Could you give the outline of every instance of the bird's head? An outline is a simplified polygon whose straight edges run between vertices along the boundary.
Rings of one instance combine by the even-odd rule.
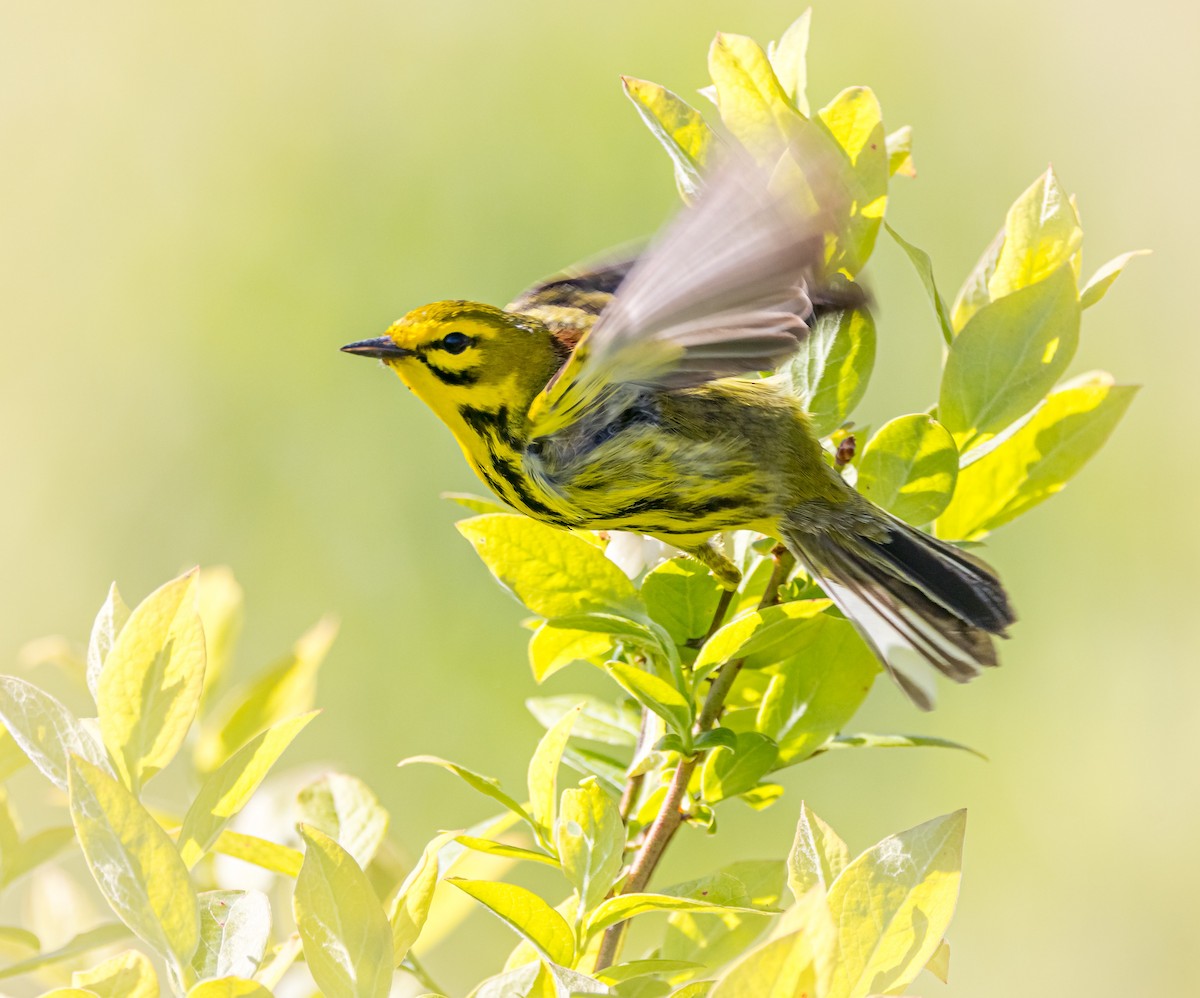
[[[564,350],[541,321],[529,316],[507,312],[488,305],[464,301],[443,301],[417,308],[391,325],[384,336],[343,346],[342,351],[378,359],[388,366],[458,434],[464,408],[495,411],[504,404],[514,416],[523,412],[564,360]]]

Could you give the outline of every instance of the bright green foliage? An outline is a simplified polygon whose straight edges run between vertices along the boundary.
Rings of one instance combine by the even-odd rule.
[[[967,746],[925,734],[857,733],[850,727],[881,669],[853,627],[772,539],[741,531],[723,541],[744,580],[729,594],[698,561],[672,556],[631,577],[606,556],[607,535],[551,528],[478,497],[452,496],[473,514],[458,526],[495,578],[532,614],[529,660],[536,681],[584,665],[601,692],[533,697],[527,707],[544,728],[519,791],[457,763],[427,755],[404,760],[443,768],[480,797],[489,817],[471,828],[437,834],[407,871],[388,837],[390,818],[369,786],[336,771],[312,781],[253,828],[244,824],[287,749],[314,718],[317,674],[337,628],[322,620],[266,671],[245,675],[231,665],[242,618],[242,590],[225,568],[183,574],[129,610],[114,584],[92,625],[74,702],[93,694],[97,718],[82,717],[23,677],[0,677],[0,784],[29,762],[69,798],[69,814],[26,836],[10,786],[0,787],[0,890],[77,843],[100,895],[120,920],[86,930],[55,951],[21,928],[0,928],[0,979],[54,973],[59,995],[201,998],[267,998],[298,962],[327,998],[388,995],[398,973],[441,995],[420,962],[426,948],[451,930],[439,915],[438,887],[445,881],[502,920],[515,934],[508,963],[470,992],[477,998],[562,998],[574,994],[691,998],[851,998],[907,993],[922,968],[945,980],[950,962],[945,936],[957,900],[964,827],[961,811],[886,838],[859,856],[803,802],[793,844],[754,842],[753,855],[665,888],[652,878],[656,847],[677,834],[717,833],[733,799],[758,810],[779,803],[791,779],[780,771],[835,750]],[[721,131],[671,91],[627,77],[623,89],[670,158],[682,196],[692,198],[732,141],[767,165],[780,190],[812,202],[830,222],[826,259],[835,289],[866,266],[883,225],[909,260],[933,307],[923,334],[944,341],[947,352],[936,408],[891,418],[846,462],[850,420],[872,374],[877,335],[896,335],[860,309],[824,313],[778,379],[804,402],[831,458],[845,478],[894,515],[955,541],[978,542],[1066,486],[1113,432],[1136,392],[1101,371],[1063,382],[1080,337],[1082,311],[1100,301],[1134,253],[1114,258],[1081,287],[1082,230],[1073,198],[1049,170],[1014,202],[1001,229],[948,307],[927,254],[886,226],[891,177],[914,176],[911,128],[886,129],[879,100],[863,86],[811,103],[806,78],[810,17],[807,11],[767,50],[743,35],[719,34],[708,55]],[[452,874],[466,852],[538,869],[538,889]],[[263,891],[227,883],[216,854],[246,860],[272,875]],[[132,948],[73,976],[63,967],[115,942]],[[637,952],[618,927],[638,918]]]

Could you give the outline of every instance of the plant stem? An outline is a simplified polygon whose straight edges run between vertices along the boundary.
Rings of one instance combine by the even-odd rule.
[[[680,807],[695,769],[704,757],[704,751],[687,758],[681,758],[670,782],[660,810],[647,832],[620,894],[639,893],[645,890],[667,847],[682,824],[684,815]],[[694,729],[697,736],[708,730],[719,720],[725,701],[743,664],[742,658],[724,662],[718,670],[705,698]],[[781,544],[771,550],[774,561],[772,573],[759,604],[759,610],[778,602],[778,590],[795,564],[795,558]],[[595,966],[596,972],[612,965],[618,958],[627,923],[622,921],[606,930],[599,949]],[[730,601],[724,597],[718,607],[709,636],[719,627]]]

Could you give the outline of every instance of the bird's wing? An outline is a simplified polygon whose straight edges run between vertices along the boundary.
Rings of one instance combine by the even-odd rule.
[[[723,377],[772,369],[795,351],[811,310],[805,283],[818,274],[824,257],[826,225],[818,209],[805,210],[802,199],[771,194],[764,171],[737,159],[713,175],[699,199],[669,223],[648,250],[631,265],[595,325],[582,336],[561,370],[534,402],[529,412],[536,435],[553,433],[583,416],[620,385],[684,387]]]

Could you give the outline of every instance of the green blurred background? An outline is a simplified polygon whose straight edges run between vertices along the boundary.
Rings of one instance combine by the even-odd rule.
[[[387,373],[336,352],[419,303],[450,296],[504,302],[527,281],[653,228],[676,204],[669,164],[618,90],[619,72],[656,80],[686,95],[706,83],[705,50],[716,29],[777,38],[804,2],[416,2],[276,3],[241,4],[6,3],[0,9],[0,318],[0,467],[0,650],[10,663],[25,640],[54,631],[82,639],[113,577],[131,602],[189,563],[230,563],[247,589],[249,624],[238,668],[261,666],[326,610],[344,621],[320,688],[324,712],[290,758],[328,761],[368,779],[392,811],[396,838],[414,850],[434,831],[483,816],[477,803],[443,774],[394,769],[399,757],[433,751],[515,782],[538,730],[521,705],[532,692],[518,607],[496,586],[455,531],[441,489],[478,489],[446,430]],[[889,127],[915,126],[918,180],[896,182],[888,217],[929,253],[950,296],[1017,196],[1050,161],[1081,203],[1086,273],[1122,250],[1151,247],[1086,321],[1076,371],[1100,366],[1146,387],[1111,444],[1067,492],[994,537],[987,555],[1005,575],[1022,617],[1000,672],[945,694],[939,711],[925,718],[882,682],[860,720],[863,729],[928,732],[967,741],[992,759],[932,751],[839,754],[785,772],[786,798],[762,817],[730,804],[717,838],[685,834],[664,867],[662,884],[734,856],[784,852],[802,795],[856,847],[960,805],[970,809],[965,882],[952,936],[952,985],[921,982],[929,996],[1193,994],[1200,826],[1196,747],[1200,697],[1195,638],[1197,515],[1193,228],[1200,15],[1192,4],[1021,0],[1006,4],[816,2],[810,68],[814,104],[857,82],[878,91]],[[934,398],[941,340],[914,276],[883,239],[868,274],[879,304],[881,352],[861,421],[922,409]],[[434,953],[430,966],[455,989],[497,964],[512,941],[498,922],[470,921],[470,945]],[[554,693],[589,685],[592,678],[570,673],[548,683]]]

